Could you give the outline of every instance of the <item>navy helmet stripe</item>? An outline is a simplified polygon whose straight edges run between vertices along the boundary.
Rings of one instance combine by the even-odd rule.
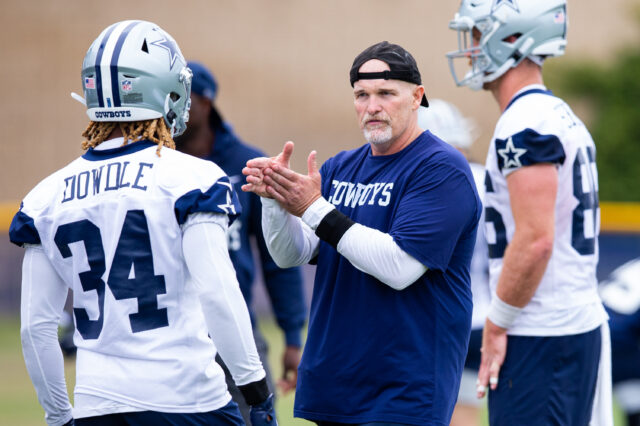
[[[111,84],[113,100],[114,107],[120,107],[121,103],[119,90],[118,67],[118,62],[122,47],[124,42],[132,28],[139,24],[141,21],[136,21],[129,24],[122,32],[117,40],[111,60],[110,68],[111,76]]]
[[[96,73],[96,83],[97,95],[99,103],[99,107],[104,107],[103,93],[102,86],[102,76],[100,68],[100,63],[108,40],[111,34],[116,26],[112,25],[107,31],[105,35],[101,41],[96,57],[95,67]]]

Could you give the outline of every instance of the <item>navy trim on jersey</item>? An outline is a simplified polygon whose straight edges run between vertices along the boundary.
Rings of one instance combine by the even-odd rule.
[[[242,209],[237,196],[227,176],[223,176],[205,192],[195,189],[185,194],[176,201],[174,206],[174,210],[177,221],[181,225],[186,222],[188,216],[193,213],[200,212],[205,212],[220,213],[228,215],[229,219],[229,226],[240,214]]]
[[[33,218],[21,211],[18,211],[14,217],[10,226],[9,233],[10,241],[19,246],[26,244],[40,244],[41,240],[38,232],[35,226]]]
[[[518,133],[517,133],[506,139],[496,139],[495,142],[496,155],[500,171],[504,169],[513,169],[525,166],[541,163],[563,164],[566,158],[566,155],[562,144],[556,135],[542,135],[532,129],[528,128]]]
[[[112,95],[113,97],[114,107],[120,107],[121,105],[120,94],[119,89],[118,66],[118,62],[122,47],[129,33],[134,27],[140,23],[140,21],[136,21],[128,25],[123,31],[119,37],[116,43],[114,51],[111,60],[110,68],[111,76]]]
[[[111,149],[97,150],[93,148],[89,149],[86,153],[82,155],[82,158],[89,161],[100,161],[134,153],[152,146],[156,146],[156,143],[146,140],[142,140],[119,147]]]
[[[527,95],[532,94],[538,93],[539,94],[544,94],[548,95],[553,96],[553,94],[550,90],[546,90],[535,88],[537,89],[533,89],[527,90],[515,96],[509,103],[505,109],[505,111],[519,99]]]
[[[99,103],[99,107],[104,107],[103,93],[102,86],[102,76],[101,72],[100,65],[106,44],[116,26],[111,26],[101,41],[96,57],[95,69],[96,73],[96,83],[97,95]]]
[[[485,189],[486,192],[494,192],[493,184],[490,176],[488,171],[485,171],[485,177],[484,181]]]

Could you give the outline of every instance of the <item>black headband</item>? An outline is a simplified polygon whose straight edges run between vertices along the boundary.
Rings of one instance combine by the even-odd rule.
[[[411,54],[399,45],[393,44],[383,41],[367,48],[355,58],[349,73],[350,83],[353,88],[355,81],[371,79],[398,80],[420,85],[422,84],[420,73],[415,60]],[[360,67],[365,63],[371,59],[376,59],[386,63],[390,69],[385,71],[377,72],[359,72]],[[422,106],[428,107],[428,102],[425,95],[420,102]]]
[[[389,80],[392,79],[400,80],[409,82],[420,85],[421,81],[416,81],[415,75],[410,72],[397,70],[393,71],[386,70],[381,72],[355,72],[354,78],[354,82],[358,80],[379,79]]]

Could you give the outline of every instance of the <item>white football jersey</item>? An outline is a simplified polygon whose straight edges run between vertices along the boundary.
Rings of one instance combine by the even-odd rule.
[[[595,145],[587,129],[565,102],[554,96],[541,85],[527,86],[517,93],[498,121],[487,156],[485,187],[485,214],[486,236],[489,247],[491,292],[494,296],[503,264],[504,252],[514,233],[515,227],[507,184],[507,176],[522,167],[538,163],[552,163],[558,167],[558,188],[555,206],[555,234],[552,254],[537,291],[509,330],[508,334],[542,336],[576,334],[594,329],[607,318],[598,295],[596,273],[598,258],[599,210]]]
[[[141,409],[166,412],[199,412],[217,409],[229,403],[224,374],[214,359],[216,348],[209,337],[201,307],[182,255],[182,225],[190,213],[201,212],[225,213],[234,218],[238,204],[226,174],[215,164],[164,147],[158,158],[155,144],[144,141],[113,149],[91,150],[37,185],[24,200],[11,237],[24,243],[40,243],[58,274],[73,291],[77,353],[75,393],[101,398]]]

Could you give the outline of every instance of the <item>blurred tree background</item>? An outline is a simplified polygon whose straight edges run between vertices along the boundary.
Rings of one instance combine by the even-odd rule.
[[[640,202],[640,44],[634,44],[623,47],[610,61],[603,62],[589,61],[559,62],[551,61],[545,67],[544,79],[550,89],[573,105],[577,101],[577,106],[585,110],[586,114],[577,114],[584,120],[592,135],[597,148],[596,159],[599,177],[599,199],[605,201]],[[635,11],[640,26],[640,6]]]

